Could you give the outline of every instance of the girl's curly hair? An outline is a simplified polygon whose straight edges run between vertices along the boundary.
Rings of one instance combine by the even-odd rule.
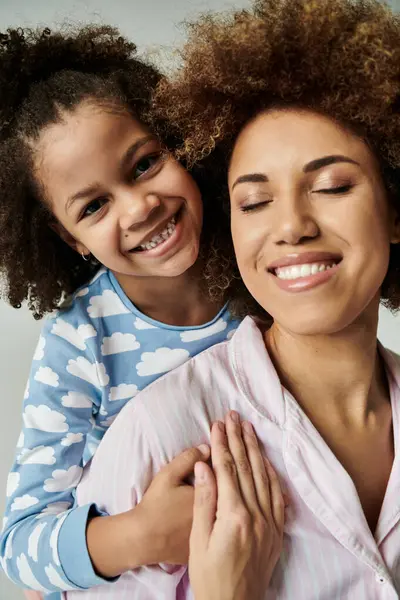
[[[64,111],[71,111],[86,99],[126,110],[156,130],[167,147],[174,149],[178,143],[175,131],[162,116],[151,117],[152,95],[162,76],[156,68],[137,57],[135,45],[124,38],[112,26],[90,26],[52,32],[48,29],[9,29],[0,35],[0,273],[3,279],[3,297],[17,308],[26,300],[36,319],[57,307],[63,297],[72,293],[98,270],[99,266],[85,261],[59,237],[49,225],[53,219],[44,197],[40,183],[34,179],[33,145],[43,128],[59,121]],[[201,168],[193,173],[203,195],[204,207],[204,220],[202,250],[204,267],[205,289],[214,300],[222,301],[232,287],[241,285],[237,277],[226,219],[219,206],[212,203],[213,184]]]
[[[191,164],[204,164],[225,202],[228,198],[226,179],[227,168],[236,137],[245,124],[260,112],[273,108],[295,107],[318,111],[337,121],[367,141],[380,163],[385,184],[396,212],[400,215],[400,18],[385,4],[376,0],[257,0],[251,9],[220,15],[207,14],[189,26],[189,38],[181,53],[182,65],[171,79],[160,82],[156,97],[156,113],[168,118],[178,130],[184,141],[177,152]],[[392,245],[388,272],[382,290],[382,301],[393,310],[400,306],[400,246]],[[236,298],[239,306],[244,298],[242,288],[238,288]]]

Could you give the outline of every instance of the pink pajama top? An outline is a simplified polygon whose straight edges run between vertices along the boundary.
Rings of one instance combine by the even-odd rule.
[[[126,511],[140,502],[152,479],[159,469],[184,449],[209,441],[210,425],[214,420],[223,419],[229,409],[237,410],[243,418],[252,422],[266,454],[275,468],[290,499],[285,528],[284,547],[269,587],[265,592],[265,600],[397,600],[400,596],[400,357],[380,348],[386,367],[391,397],[395,448],[395,458],[375,534],[369,529],[353,481],[290,393],[283,388],[265,347],[262,335],[255,322],[248,316],[230,340],[211,347],[150,385],[125,406],[105,436],[77,491],[78,504],[95,503],[111,515]],[[141,568],[123,574],[117,581],[84,591],[71,591],[64,595],[69,600],[165,600],[193,598],[185,568],[161,565]]]

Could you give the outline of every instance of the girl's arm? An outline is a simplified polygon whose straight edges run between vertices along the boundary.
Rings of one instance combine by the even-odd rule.
[[[94,504],[73,509],[75,488],[81,477],[83,462],[83,453],[87,435],[92,426],[93,415],[98,411],[101,401],[101,387],[95,376],[97,365],[87,347],[87,335],[96,331],[82,330],[58,316],[46,321],[34,356],[23,408],[23,427],[19,440],[14,464],[8,477],[6,510],[0,542],[1,562],[5,573],[18,585],[40,591],[55,591],[89,587],[104,582],[94,572],[86,545],[86,528],[89,518],[101,514]]]

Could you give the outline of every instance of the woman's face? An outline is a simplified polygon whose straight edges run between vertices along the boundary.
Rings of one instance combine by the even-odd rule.
[[[50,126],[43,131],[38,145],[37,162],[37,175],[59,225],[57,229],[63,238],[80,253],[91,254],[101,263],[118,274],[142,277],[171,277],[180,275],[193,265],[198,256],[202,219],[202,204],[199,190],[191,177],[180,164],[161,151],[160,143],[147,128],[126,113],[113,111],[87,102],[80,105],[74,112],[65,114],[61,122]]]
[[[256,300],[284,328],[297,334],[328,334],[341,331],[356,320],[369,307],[377,313],[381,286],[388,268],[390,243],[398,240],[394,215],[390,209],[376,160],[364,142],[329,119],[311,112],[292,110],[275,110],[261,114],[243,129],[235,145],[229,172],[232,234],[239,268],[245,284]]]

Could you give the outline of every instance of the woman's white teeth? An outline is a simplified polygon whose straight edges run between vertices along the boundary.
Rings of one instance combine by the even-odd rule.
[[[300,278],[305,277],[316,274],[323,271],[330,269],[338,263],[332,263],[328,264],[322,263],[314,263],[316,264],[311,264],[295,265],[287,267],[278,268],[275,270],[275,274],[278,278],[287,280]]]
[[[155,236],[150,240],[144,244],[140,244],[139,248],[143,250],[150,250],[154,248],[169,238],[172,234],[175,229],[176,225],[176,220],[175,215],[163,230]]]

